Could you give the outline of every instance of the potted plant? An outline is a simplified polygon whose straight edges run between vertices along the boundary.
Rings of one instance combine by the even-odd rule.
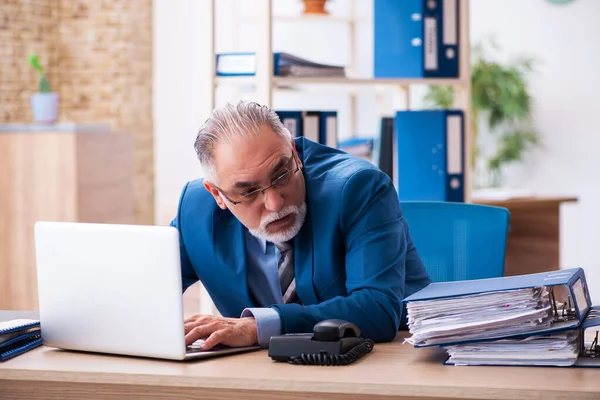
[[[304,6],[304,14],[324,14],[326,15],[330,13],[325,9],[325,4],[326,4],[328,0],[303,0]]]
[[[44,70],[36,54],[31,54],[29,57],[29,63],[34,70],[40,75],[40,78],[38,86],[39,92],[32,95],[31,102],[33,116],[36,123],[53,123],[57,120],[58,112],[58,94],[53,92]]]
[[[507,63],[495,62],[485,53],[481,44],[473,46],[473,61],[471,75],[471,131],[473,143],[471,158],[471,166],[476,170],[476,177],[480,181],[476,186],[500,187],[503,183],[503,167],[521,161],[526,153],[540,143],[539,136],[531,123],[531,98],[526,78],[532,70],[533,60],[528,57],[522,57]],[[451,108],[453,103],[453,88],[448,86],[430,86],[424,100],[431,106],[438,108]],[[487,124],[488,137],[482,137],[479,122]],[[491,39],[490,46],[498,51],[498,45]]]

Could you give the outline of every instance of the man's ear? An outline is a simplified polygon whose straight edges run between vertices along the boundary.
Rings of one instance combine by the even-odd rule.
[[[297,153],[294,139],[293,137],[291,140],[291,142],[293,150],[294,156],[296,159],[298,163],[298,165],[301,169],[303,166],[302,162],[300,159]]]
[[[203,183],[204,184],[204,188],[213,196],[217,204],[220,208],[224,210],[227,209],[227,206],[220,194],[218,190],[214,185],[209,182],[205,180]]]

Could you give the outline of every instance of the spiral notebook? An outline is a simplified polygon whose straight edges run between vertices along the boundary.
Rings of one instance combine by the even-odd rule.
[[[38,320],[24,319],[16,319],[7,321],[0,322],[0,362],[8,360],[41,345],[43,341],[41,335],[40,323]]]

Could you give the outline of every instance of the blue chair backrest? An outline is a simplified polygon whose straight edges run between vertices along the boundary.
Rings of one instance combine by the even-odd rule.
[[[404,216],[408,223],[410,234],[432,281],[437,282],[500,277],[504,275],[504,269],[509,221],[509,212],[506,208],[465,203],[420,201],[405,201],[400,203]]]

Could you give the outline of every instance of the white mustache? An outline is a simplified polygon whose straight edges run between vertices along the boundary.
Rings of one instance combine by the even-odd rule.
[[[289,206],[284,209],[278,212],[275,212],[270,214],[266,217],[265,217],[261,223],[260,228],[261,229],[266,229],[266,226],[272,222],[276,221],[285,217],[292,214],[298,214],[298,210],[297,207],[293,206]]]

